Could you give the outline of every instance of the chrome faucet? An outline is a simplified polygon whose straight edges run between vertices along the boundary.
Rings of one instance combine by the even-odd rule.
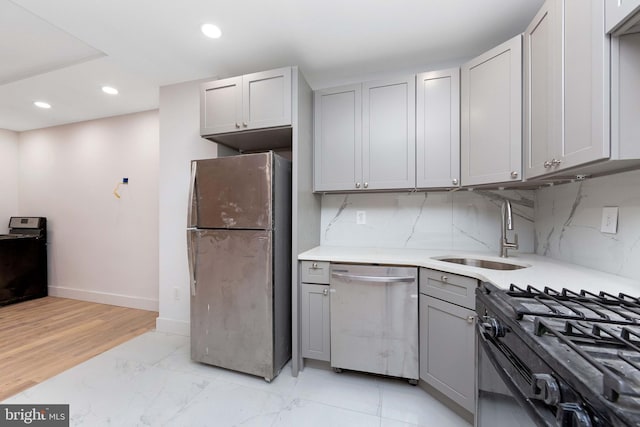
[[[513,220],[512,209],[511,204],[509,200],[504,200],[501,207],[501,227],[500,250],[500,257],[507,258],[508,256],[508,249],[518,249],[518,237],[517,232],[514,237],[515,242],[509,242],[507,238],[507,230],[513,230]]]

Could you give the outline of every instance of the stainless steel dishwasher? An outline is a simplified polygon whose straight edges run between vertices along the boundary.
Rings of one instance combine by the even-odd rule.
[[[410,379],[411,384],[416,384],[419,377],[418,308],[417,268],[407,267],[336,264],[331,264],[330,272],[331,366],[337,371],[348,369]]]

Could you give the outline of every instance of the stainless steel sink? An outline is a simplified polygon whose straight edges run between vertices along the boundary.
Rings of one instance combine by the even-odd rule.
[[[441,261],[465,265],[482,268],[497,270],[512,270],[521,269],[529,266],[496,261],[480,259],[466,258],[444,258],[439,260]]]

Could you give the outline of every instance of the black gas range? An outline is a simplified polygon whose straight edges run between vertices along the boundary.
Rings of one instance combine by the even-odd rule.
[[[46,217],[11,217],[9,223],[9,234],[0,235],[0,306],[6,305],[41,297],[47,296],[48,292],[47,257],[47,234]]]
[[[506,421],[504,425],[575,426],[640,426],[640,299],[630,295],[598,292],[559,290],[511,285],[507,291],[485,282],[476,292],[477,329],[479,360],[477,424],[497,426],[501,422],[486,416],[490,408],[494,411],[504,403],[505,407],[523,411],[523,416],[513,416],[517,423]],[[492,385],[495,381],[486,373],[493,367],[506,387]],[[492,367],[480,363],[483,358],[490,360]]]

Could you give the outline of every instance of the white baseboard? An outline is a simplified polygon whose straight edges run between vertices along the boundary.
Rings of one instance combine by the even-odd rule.
[[[48,292],[49,296],[67,298],[118,306],[138,309],[159,312],[159,304],[158,300],[139,297],[135,297],[126,295],[84,290],[57,286],[48,286]]]
[[[159,317],[156,320],[156,330],[160,332],[170,333],[179,335],[190,336],[190,322],[172,319]]]

